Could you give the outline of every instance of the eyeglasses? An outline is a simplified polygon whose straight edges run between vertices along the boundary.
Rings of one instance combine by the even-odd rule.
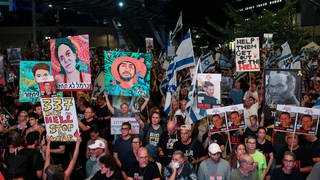
[[[121,130],[129,130],[129,128],[121,128]]]
[[[255,162],[250,162],[252,163],[246,162],[246,164],[251,166],[255,165]]]

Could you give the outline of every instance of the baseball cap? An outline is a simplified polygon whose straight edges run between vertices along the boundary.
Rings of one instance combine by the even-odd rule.
[[[95,140],[95,142],[87,147],[90,149],[95,149],[100,148],[104,149],[105,147],[105,143],[101,140]]]
[[[212,145],[211,143],[208,149],[208,150],[211,154],[215,154],[219,152],[222,152],[219,145],[216,143],[212,143]]]

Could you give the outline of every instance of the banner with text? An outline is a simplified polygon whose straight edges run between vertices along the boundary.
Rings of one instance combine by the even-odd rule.
[[[138,121],[134,118],[130,118],[122,117],[117,118],[113,117],[112,119],[111,117],[111,134],[121,134],[121,127],[122,123],[127,122],[129,122],[131,125],[131,129],[130,134],[139,134],[139,125]]]
[[[47,133],[50,137],[51,141],[55,141],[64,142],[75,141],[79,135],[79,129],[76,108],[75,103],[73,97],[55,97],[51,98],[41,98],[41,104]]]
[[[203,109],[209,109],[219,104],[221,104],[221,90],[220,86],[221,80],[221,74],[211,74],[205,73],[207,74],[198,74],[197,77],[198,100],[198,108]]]
[[[260,63],[259,44],[259,37],[246,37],[244,38],[236,38],[235,41],[235,53],[236,71],[239,72],[258,71],[260,71]]]

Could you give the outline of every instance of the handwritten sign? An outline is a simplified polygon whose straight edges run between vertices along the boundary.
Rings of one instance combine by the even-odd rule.
[[[111,118],[111,134],[121,134],[121,127],[122,123],[127,122],[129,122],[131,125],[131,129],[130,134],[139,134],[139,124],[135,118],[130,118],[120,117],[118,118]]]
[[[236,71],[239,72],[258,71],[260,71],[260,63],[259,44],[259,37],[246,37],[244,38],[236,38],[235,41],[235,51]]]
[[[43,112],[46,129],[47,135],[51,136],[50,137],[51,141],[58,141],[63,142],[76,141],[76,139],[79,135],[79,132],[77,116],[75,103],[73,97],[53,97],[51,98],[41,98],[41,104]]]

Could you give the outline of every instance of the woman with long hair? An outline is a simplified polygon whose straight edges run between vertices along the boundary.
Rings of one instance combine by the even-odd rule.
[[[236,144],[233,149],[230,155],[229,162],[232,169],[233,170],[239,168],[240,166],[239,160],[241,155],[245,153],[246,153],[246,149],[244,144],[240,143],[238,144]]]

